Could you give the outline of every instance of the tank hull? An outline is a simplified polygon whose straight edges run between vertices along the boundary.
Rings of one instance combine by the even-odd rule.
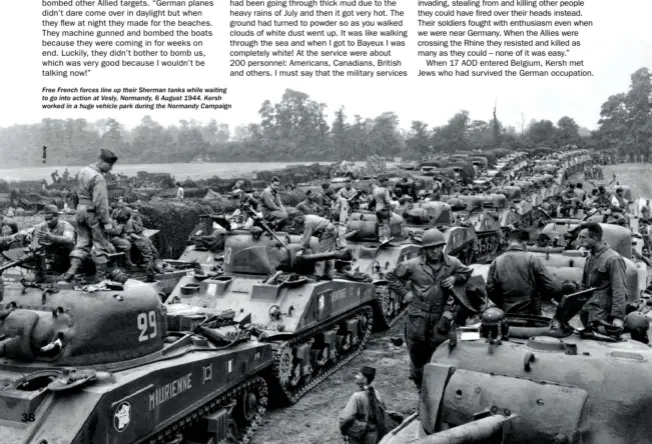
[[[108,373],[99,373],[95,382],[81,389],[55,393],[43,389],[39,379],[35,379],[30,390],[8,389],[1,394],[0,410],[2,442],[6,444],[25,444],[38,442],[88,444],[129,444],[164,436],[193,427],[200,427],[201,419],[217,413],[225,423],[231,420],[227,411],[233,399],[252,393],[260,400],[250,422],[240,421],[241,431],[252,430],[258,425],[266,407],[267,389],[264,379],[260,376],[272,363],[272,348],[269,344],[251,343],[241,344],[227,350],[201,350],[208,347],[186,346],[171,352],[171,356],[152,356],[151,363]],[[0,378],[13,387],[26,378],[54,374],[62,368],[31,366],[27,368],[2,364],[0,368]],[[219,439],[226,439],[228,431],[224,428]],[[235,407],[243,409],[241,400]],[[77,366],[79,372],[87,369]]]
[[[424,384],[418,418],[409,418],[401,429],[383,439],[382,444],[421,444],[467,442],[485,442],[474,438],[485,432],[484,438],[502,436],[505,444],[580,442],[587,444],[609,443],[624,444],[629,442],[652,443],[645,421],[640,420],[652,413],[649,390],[632,390],[631,381],[645,384],[652,379],[647,369],[652,353],[649,347],[634,341],[605,343],[569,337],[562,340],[549,338],[526,341],[504,341],[490,352],[485,340],[461,341],[452,350],[446,343],[439,347],[424,372]],[[485,427],[487,418],[493,418],[498,426],[492,431]],[[576,348],[577,353],[566,353],[567,347],[564,342]],[[458,440],[448,439],[457,431]],[[511,424],[504,421],[513,417]]]

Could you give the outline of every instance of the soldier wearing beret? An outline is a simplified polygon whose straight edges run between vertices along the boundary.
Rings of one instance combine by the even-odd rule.
[[[113,233],[113,228],[108,200],[108,192],[104,175],[110,171],[118,158],[112,151],[101,149],[98,161],[81,169],[75,178],[75,190],[78,201],[76,210],[77,238],[76,246],[70,255],[71,265],[67,272],[62,276],[62,280],[71,281],[79,270],[83,261],[92,254],[96,268],[97,280],[103,280],[106,276],[106,268],[109,254],[115,253],[113,246],[107,237]]]

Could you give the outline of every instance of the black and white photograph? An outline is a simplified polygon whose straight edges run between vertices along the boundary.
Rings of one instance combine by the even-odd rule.
[[[652,443],[648,418],[652,417],[652,350],[649,338],[652,318],[652,40],[648,24],[652,3],[635,0],[625,9],[603,0],[419,0],[413,4],[389,0],[42,0],[42,4],[9,5],[0,19],[4,60],[0,141],[0,444],[639,444]]]

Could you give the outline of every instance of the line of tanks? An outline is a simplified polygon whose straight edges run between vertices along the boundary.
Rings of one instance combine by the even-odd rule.
[[[292,403],[362,351],[373,329],[385,330],[399,320],[406,308],[405,303],[389,290],[384,275],[402,261],[419,255],[419,234],[431,227],[440,227],[448,238],[447,252],[463,257],[468,264],[494,255],[501,245],[500,235],[484,236],[507,229],[508,214],[530,227],[538,217],[527,218],[544,194],[556,192],[563,179],[563,169],[573,172],[591,160],[588,151],[559,153],[541,165],[556,165],[558,177],[533,176],[506,186],[498,174],[486,178],[497,186],[490,194],[452,195],[448,201],[418,202],[391,218],[391,242],[379,244],[374,212],[353,212],[347,225],[348,250],[299,255],[299,236],[268,231],[263,222],[249,229],[233,229],[198,239],[180,259],[200,259],[203,264],[181,278],[162,303],[160,287],[131,279],[102,286],[16,280],[6,282],[0,308],[0,404],[0,435],[4,444],[49,443],[248,443],[271,401],[282,404]],[[494,167],[503,174],[516,174],[532,165],[524,153],[504,157]],[[334,279],[322,279],[315,276],[315,266],[325,260],[341,260]],[[562,265],[578,270],[583,258],[548,250],[540,252],[547,258],[557,257]],[[215,216],[207,222],[226,225],[224,216]],[[510,190],[509,196],[499,193],[498,186]],[[313,237],[310,249],[317,251],[317,241]],[[20,260],[1,268],[21,265]],[[490,162],[478,161],[485,170]]]

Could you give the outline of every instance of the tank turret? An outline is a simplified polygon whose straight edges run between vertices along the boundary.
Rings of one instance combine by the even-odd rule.
[[[266,231],[255,227],[250,230],[230,230],[225,237],[224,269],[214,273],[188,275],[181,280],[165,303],[170,306],[181,305],[194,307],[198,309],[227,310],[249,316],[249,322],[260,330],[259,340],[273,345],[275,349],[271,380],[276,399],[291,403],[295,402],[318,381],[322,380],[361,352],[373,327],[384,323],[383,314],[391,314],[392,321],[401,311],[401,299],[396,300],[397,307],[392,306],[393,300],[378,290],[382,282],[372,283],[371,277],[363,273],[345,272],[340,268],[330,276],[316,276],[315,265],[334,259],[345,264],[355,257],[346,249],[329,252],[319,252],[318,240],[314,236],[310,241],[310,252],[301,253],[300,236],[292,236],[285,233]],[[358,265],[354,259],[350,266]]]
[[[346,239],[352,241],[370,241],[377,242],[379,238],[378,222],[375,213],[367,212],[354,212],[349,215],[347,222]],[[390,230],[389,237],[397,241],[405,239],[406,235],[404,227],[404,219],[399,215],[395,213],[391,213],[390,222],[389,220]]]
[[[409,206],[403,213],[403,217],[406,223],[410,225],[426,225],[430,227],[446,226],[452,224],[451,207],[449,204],[442,202],[428,201],[426,202],[420,202]]]
[[[624,444],[632,442],[651,443],[646,422],[639,419],[652,414],[651,393],[644,389],[631,390],[632,381],[644,388],[652,377],[644,364],[652,358],[652,351],[648,346],[636,341],[605,342],[580,339],[576,336],[561,338],[535,336],[524,340],[503,338],[501,345],[491,347],[485,338],[458,341],[452,348],[446,342],[435,351],[430,364],[425,366],[419,414],[409,418],[397,429],[382,440],[380,444],[420,444],[500,441],[505,444],[536,443],[546,444],[573,443],[599,444],[604,443]]]
[[[71,288],[45,287],[17,285],[6,286],[4,296],[0,307],[2,322],[0,326],[0,334],[6,338],[0,342],[0,356],[22,361],[37,361],[52,362],[58,365],[101,364],[138,358],[152,353],[163,348],[163,334],[167,330],[165,312],[158,295],[152,287],[139,281],[128,280],[120,291],[80,292]]]

